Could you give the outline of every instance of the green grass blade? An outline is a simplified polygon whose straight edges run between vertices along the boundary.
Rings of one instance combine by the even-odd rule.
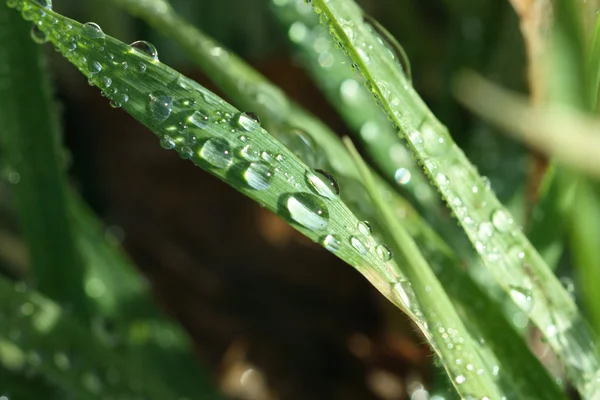
[[[3,326],[11,327],[0,334],[0,364],[16,373],[28,370],[41,375],[49,382],[74,398],[87,399],[110,398],[114,396],[140,396],[150,399],[173,399],[177,397],[166,388],[160,378],[134,370],[130,362],[122,358],[105,346],[87,329],[52,301],[28,289],[21,283],[15,285],[4,278],[0,278],[0,316]]]
[[[35,21],[57,48],[95,84],[100,87],[113,106],[122,108],[157,134],[164,148],[175,149],[180,155],[228,183],[244,194],[281,216],[295,228],[313,240],[317,241],[364,274],[385,295],[390,296],[389,283],[399,278],[395,268],[389,269],[376,250],[378,247],[366,226],[350,211],[337,194],[338,186],[329,175],[320,173],[306,166],[289,150],[270,136],[252,117],[239,111],[209,91],[155,59],[153,46],[143,45],[148,54],[106,35],[95,25],[77,23],[40,6],[34,2],[22,1],[18,3],[25,18]]]
[[[13,187],[15,205],[19,215],[21,228],[29,249],[33,277],[39,290],[62,304],[69,305],[81,320],[89,319],[89,307],[83,286],[83,266],[75,245],[72,229],[66,208],[65,179],[61,172],[64,162],[59,153],[56,113],[50,107],[50,88],[40,48],[28,38],[32,27],[3,5],[0,9],[0,57],[4,66],[0,71],[0,98],[4,99],[0,112],[0,138],[3,155],[17,182]]]
[[[372,29],[363,20],[362,10],[353,2],[348,0],[312,0],[315,12],[322,15],[322,22],[329,27],[356,64],[369,83],[372,90],[379,98],[384,109],[398,126],[417,156],[451,208],[494,278],[539,328],[553,349],[565,364],[571,378],[584,397],[592,398],[600,393],[599,366],[594,341],[573,300],[525,237],[508,212],[500,203],[459,148],[455,145],[446,128],[438,121],[412,87],[401,68],[389,57],[384,48],[377,40]],[[583,366],[580,362],[582,357],[587,361]]]
[[[396,217],[386,201],[380,195],[366,165],[351,142],[347,139],[346,143],[355,160],[369,194],[382,215],[382,219],[388,221],[389,234],[392,239],[389,243],[397,257],[402,261],[403,269],[414,291],[416,300],[424,314],[425,325],[420,327],[440,357],[455,388],[462,397],[472,396],[476,398],[499,398],[503,396],[493,381],[493,372],[481,359],[475,342],[466,329],[440,283],[414,241]],[[396,288],[401,291],[403,287],[399,282]],[[471,369],[467,369],[465,365],[471,365]],[[483,369],[483,373],[476,372]]]
[[[318,19],[310,10],[310,5],[300,1],[279,2],[274,0],[272,7],[274,13],[284,26],[289,39],[293,44],[302,63],[328,99],[331,105],[335,108],[355,134],[355,138],[361,143],[370,157],[381,169],[384,177],[390,182],[395,182],[404,192],[408,192],[428,212],[439,209],[439,198],[420,168],[401,141],[392,125],[372,98],[372,94],[364,87],[364,78],[358,73],[350,68],[351,61],[335,44],[326,29],[320,25]],[[396,54],[390,47],[389,52]]]
[[[589,56],[588,66],[590,78],[589,80],[590,84],[589,102],[592,110],[596,111],[598,106],[598,93],[600,89],[600,15],[598,15],[595,22]]]

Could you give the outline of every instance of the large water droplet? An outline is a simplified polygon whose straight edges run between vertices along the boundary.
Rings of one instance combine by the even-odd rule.
[[[104,32],[102,30],[99,25],[93,22],[86,22],[83,26],[83,32],[85,36],[93,39],[97,39],[104,38],[105,36]]]
[[[273,171],[270,165],[263,162],[252,162],[244,172],[244,178],[250,187],[256,190],[264,190],[270,187],[271,181],[273,177]]]
[[[206,127],[207,126],[209,121],[209,117],[205,114],[200,111],[194,111],[187,120],[190,124],[196,127],[201,129]]]
[[[512,227],[514,222],[507,212],[502,209],[498,209],[492,213],[491,219],[493,224],[499,232],[505,232],[510,231]]]
[[[512,286],[510,289],[510,294],[514,302],[524,311],[528,313],[532,308],[534,304],[531,291],[527,289],[520,287]]]
[[[52,0],[36,0],[37,3],[43,7],[48,9],[52,9]]]
[[[291,219],[301,225],[311,230],[323,230],[328,226],[329,214],[328,210],[324,202],[320,197],[307,193],[295,193],[282,196],[280,202],[281,213],[288,214]]]
[[[246,131],[254,131],[259,129],[260,125],[257,119],[253,118],[250,114],[254,115],[255,114],[242,113],[238,113],[234,119],[235,123],[241,128]]]
[[[32,25],[31,33],[31,37],[36,43],[41,44],[46,43],[48,39],[47,38],[46,34],[41,30],[37,24]]]
[[[91,59],[87,62],[88,71],[90,75],[94,75],[102,71],[102,66],[98,61]]]
[[[320,241],[321,245],[331,252],[335,253],[336,252],[340,249],[341,245],[341,242],[335,235],[329,234],[323,238],[322,237]]]
[[[411,174],[409,170],[405,168],[398,168],[395,173],[394,178],[397,183],[401,185],[404,185],[410,182],[411,178]]]
[[[198,154],[203,159],[214,167],[223,169],[228,167],[232,162],[232,155],[230,146],[228,141],[222,138],[211,138],[204,143]]]
[[[165,93],[163,92],[155,92],[148,95],[148,108],[152,116],[159,121],[165,121],[171,115],[173,103],[173,98]]]
[[[378,256],[381,260],[385,262],[390,261],[392,257],[392,253],[388,246],[384,245],[378,245],[376,248],[376,252]]]
[[[154,45],[146,41],[140,40],[141,41],[136,41],[130,44],[131,47],[135,50],[142,53],[156,61],[158,61],[158,53]]]
[[[467,380],[465,376],[461,375],[457,375],[455,378],[455,382],[460,385],[461,384],[463,384]]]
[[[318,194],[326,198],[331,199],[336,198],[339,194],[339,186],[337,182],[333,176],[327,172],[322,170],[317,169],[314,172],[310,171],[306,171],[305,176],[307,182],[310,187]]]
[[[368,238],[363,236],[356,235],[350,237],[350,243],[353,248],[361,254],[363,255],[367,254],[370,249],[370,242]]]
[[[372,228],[369,222],[367,221],[361,221],[357,226],[358,230],[362,235],[366,236],[370,236],[372,233]]]

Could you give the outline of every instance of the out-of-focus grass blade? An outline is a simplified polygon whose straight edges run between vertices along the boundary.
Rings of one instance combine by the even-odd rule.
[[[32,27],[3,5],[0,9],[0,58],[4,67],[0,70],[0,98],[4,99],[0,108],[0,138],[3,156],[13,177],[14,202],[20,218],[20,225],[28,246],[34,280],[39,290],[62,304],[67,305],[83,320],[89,319],[89,305],[83,289],[83,266],[75,245],[72,229],[66,206],[65,180],[60,171],[64,162],[59,155],[57,122],[54,110],[47,107],[50,97],[49,81],[44,72],[42,54],[33,41],[22,38],[30,35]]]
[[[382,215],[382,219],[388,221],[387,230],[391,240],[389,242],[399,262],[401,262],[406,275],[414,291],[415,299],[424,314],[423,318],[426,323],[421,329],[439,355],[449,376],[458,393],[465,397],[470,396],[477,398],[499,398],[504,395],[493,381],[493,373],[490,366],[484,364],[474,342],[441,285],[414,241],[395,216],[388,204],[380,195],[366,165],[348,138],[346,143],[362,175],[366,188],[378,210]],[[471,369],[463,368],[462,363],[471,364]]]
[[[589,101],[591,110],[597,111],[598,101],[598,94],[600,87],[600,13],[596,18],[593,33],[591,45],[588,58],[588,65],[590,80],[589,79],[590,85]]]
[[[157,376],[143,373],[97,340],[89,331],[52,301],[26,288],[22,283],[14,284],[4,278],[0,278],[0,319],[4,327],[9,327],[0,334],[0,364],[12,371],[19,372],[28,369],[43,376],[47,381],[77,399],[111,398],[111,396],[142,396],[149,399],[177,398],[162,382]]]
[[[387,54],[383,45],[378,42],[374,31],[364,19],[362,10],[351,0],[312,0],[313,8],[351,57],[367,80],[370,87],[379,98],[384,109],[394,121],[453,211],[494,278],[540,329],[553,349],[563,361],[571,378],[584,397],[593,397],[600,394],[599,367],[597,351],[590,331],[569,294],[528,241],[506,209],[500,203],[459,148],[454,143],[447,130],[434,116],[411,86],[400,65]],[[586,361],[583,366],[580,361],[583,357]]]

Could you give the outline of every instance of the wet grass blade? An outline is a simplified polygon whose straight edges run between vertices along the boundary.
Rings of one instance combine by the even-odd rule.
[[[0,334],[0,365],[16,373],[22,373],[27,370],[42,376],[55,387],[77,399],[86,399],[109,398],[113,396],[141,396],[150,399],[178,398],[165,387],[160,378],[144,373],[113,352],[92,335],[90,331],[52,301],[28,289],[21,283],[15,284],[0,276],[0,315],[4,326],[11,327]]]
[[[379,245],[372,237],[370,225],[361,222],[346,206],[339,197],[339,187],[331,175],[311,169],[300,161],[293,153],[267,133],[253,116],[241,112],[201,86],[158,61],[155,47],[144,42],[127,45],[103,33],[97,25],[90,23],[83,25],[41,7],[35,2],[22,1],[17,3],[24,17],[35,22],[59,50],[94,84],[100,87],[113,106],[122,108],[157,134],[163,147],[176,150],[180,155],[228,183],[241,192],[282,217],[306,236],[318,242],[364,274],[384,295],[391,297],[390,283],[400,278],[397,268],[390,269],[376,250]]]
[[[504,396],[492,379],[493,374],[490,366],[484,364],[478,352],[476,343],[468,332],[446,293],[414,241],[396,217],[386,201],[380,195],[366,165],[351,142],[347,139],[346,143],[354,158],[365,183],[366,188],[383,219],[388,221],[389,244],[403,266],[408,282],[399,282],[396,286],[402,296],[404,285],[409,285],[413,288],[415,299],[410,301],[417,303],[424,314],[422,318],[426,323],[421,329],[439,355],[456,390],[462,397],[472,396],[476,398],[499,398]],[[470,370],[463,367],[462,363],[472,366]]]
[[[529,316],[564,363],[570,377],[584,397],[592,398],[600,393],[600,383],[597,378],[599,364],[593,336],[571,297],[526,238],[511,216],[490,190],[461,150],[455,145],[446,127],[441,124],[427,107],[410,84],[400,65],[391,59],[377,39],[375,31],[364,20],[362,10],[351,0],[312,0],[313,8],[353,60],[381,102],[383,108],[391,117],[454,213],[494,278],[511,297],[517,306]],[[583,369],[580,362],[582,358],[586,360]]]
[[[0,9],[0,57],[4,66],[0,71],[0,97],[5,100],[0,110],[0,140],[3,156],[12,175],[14,202],[19,216],[21,228],[29,250],[34,282],[41,291],[60,303],[69,306],[77,316],[83,320],[89,319],[90,308],[83,287],[83,266],[75,245],[71,223],[66,208],[65,179],[61,171],[64,167],[64,160],[60,154],[56,114],[49,106],[51,98],[49,81],[44,69],[44,61],[39,47],[33,41],[22,39],[30,35],[31,26],[3,5]]]

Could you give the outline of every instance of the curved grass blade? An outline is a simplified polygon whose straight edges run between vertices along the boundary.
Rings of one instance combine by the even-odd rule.
[[[83,288],[83,266],[74,242],[74,237],[66,206],[66,184],[64,176],[61,172],[63,168],[58,149],[59,138],[55,113],[48,106],[50,99],[50,84],[45,74],[42,54],[34,42],[28,39],[32,27],[3,5],[0,9],[0,58],[4,66],[0,71],[0,98],[5,100],[0,108],[0,138],[3,156],[12,174],[14,201],[19,216],[21,229],[29,249],[33,277],[39,290],[62,304],[69,305],[81,320],[90,319],[89,303]]]
[[[393,240],[389,242],[395,254],[403,261],[404,271],[414,291],[415,299],[423,312],[426,323],[421,329],[440,356],[456,390],[462,397],[487,398],[499,398],[504,397],[492,379],[493,374],[489,366],[485,365],[476,349],[476,345],[453,306],[440,283],[414,241],[396,218],[388,204],[379,194],[366,165],[351,142],[347,139],[346,143],[362,175],[368,191],[381,214],[383,219],[388,221],[388,233]],[[471,366],[470,370],[463,367],[462,362]],[[446,342],[446,346],[437,344]]]
[[[49,382],[74,398],[83,399],[111,398],[115,396],[141,396],[150,399],[178,398],[167,389],[158,377],[142,373],[97,340],[90,332],[52,301],[26,288],[22,283],[14,284],[4,278],[0,278],[0,319],[4,327],[11,327],[0,334],[0,362],[4,367],[16,372],[28,370],[42,375]]]
[[[163,147],[176,150],[180,155],[228,183],[241,192],[282,217],[303,234],[318,242],[365,275],[386,297],[392,297],[388,282],[395,282],[401,276],[396,266],[383,259],[377,250],[379,244],[373,239],[370,226],[357,218],[339,198],[339,187],[331,175],[309,168],[284,146],[272,138],[252,115],[240,112],[217,96],[158,61],[155,49],[148,43],[137,42],[133,46],[127,45],[103,33],[97,25],[90,23],[83,25],[41,7],[34,1],[22,1],[17,4],[25,18],[34,21],[60,51],[89,78],[90,82],[100,87],[113,106],[122,108],[157,134]],[[392,298],[396,304],[406,309],[397,299]]]
[[[381,102],[384,109],[396,124],[451,208],[494,278],[539,328],[555,352],[559,355],[576,387],[586,399],[600,395],[600,366],[592,334],[570,296],[525,237],[508,212],[497,199],[459,148],[455,145],[446,128],[438,121],[412,87],[403,72],[388,55],[375,38],[370,27],[364,23],[362,10],[350,0],[312,0],[315,13],[322,15],[322,21],[332,32],[352,58]]]

